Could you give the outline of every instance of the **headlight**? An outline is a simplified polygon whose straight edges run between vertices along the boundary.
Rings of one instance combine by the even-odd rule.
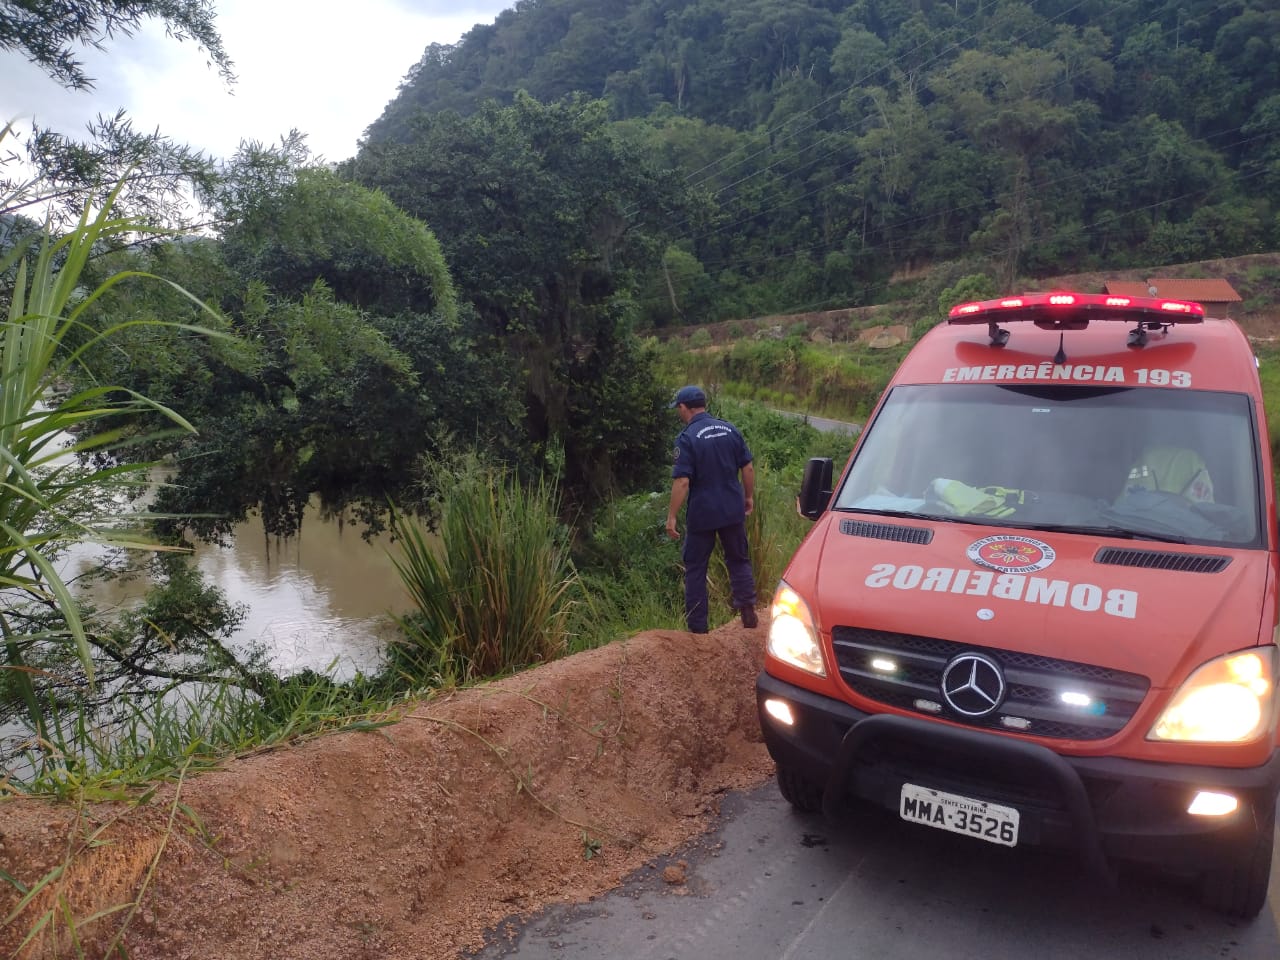
[[[1244,742],[1258,737],[1272,727],[1277,647],[1262,647],[1256,649],[1222,656],[1199,667],[1182,686],[1149,733],[1148,739],[1170,741],[1218,742]]]
[[[781,582],[774,596],[771,612],[771,620],[766,649],[770,655],[788,664],[815,675],[825,677],[826,673],[814,623],[807,605],[801,597],[785,583]]]

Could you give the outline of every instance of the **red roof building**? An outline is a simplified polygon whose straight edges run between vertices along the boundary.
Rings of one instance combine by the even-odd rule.
[[[1145,281],[1106,281],[1105,292],[1121,296],[1141,297],[1152,296],[1210,304],[1240,303],[1242,299],[1227,280],[1219,279],[1189,279],[1152,277]]]

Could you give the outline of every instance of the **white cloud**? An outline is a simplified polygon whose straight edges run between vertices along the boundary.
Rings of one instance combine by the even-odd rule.
[[[0,54],[0,122],[24,117],[69,134],[77,134],[98,114],[109,115],[123,107],[139,130],[159,129],[165,135],[219,157],[230,157],[242,139],[273,143],[293,127],[305,133],[312,152],[334,161],[354,155],[358,139],[394,96],[401,81],[430,43],[454,43],[476,23],[489,23],[515,0],[461,0],[455,3],[388,0],[218,0],[216,23],[239,80],[230,89],[194,43],[165,37],[163,27],[148,21],[135,37],[108,39],[105,54],[88,48],[80,54],[96,84],[92,92],[66,92],[13,50]]]

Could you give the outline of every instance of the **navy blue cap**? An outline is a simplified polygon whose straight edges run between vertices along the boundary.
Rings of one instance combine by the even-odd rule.
[[[675,397],[667,407],[674,408],[682,404],[691,407],[706,407],[706,396],[703,390],[695,385],[689,385],[682,388],[676,393]]]

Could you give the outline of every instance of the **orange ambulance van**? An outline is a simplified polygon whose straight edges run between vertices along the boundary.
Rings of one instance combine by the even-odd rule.
[[[808,463],[798,506],[815,524],[794,555],[775,594],[758,697],[760,720],[782,794],[795,808],[838,816],[855,800],[889,808],[905,821],[1008,847],[1043,845],[1072,851],[1107,878],[1121,860],[1153,863],[1197,878],[1204,902],[1236,917],[1254,917],[1266,904],[1280,775],[1277,627],[1277,514],[1257,362],[1247,339],[1232,321],[1206,317],[1198,303],[1063,292],[1031,294],[957,306],[910,351],[883,395],[838,479],[828,459]]]

